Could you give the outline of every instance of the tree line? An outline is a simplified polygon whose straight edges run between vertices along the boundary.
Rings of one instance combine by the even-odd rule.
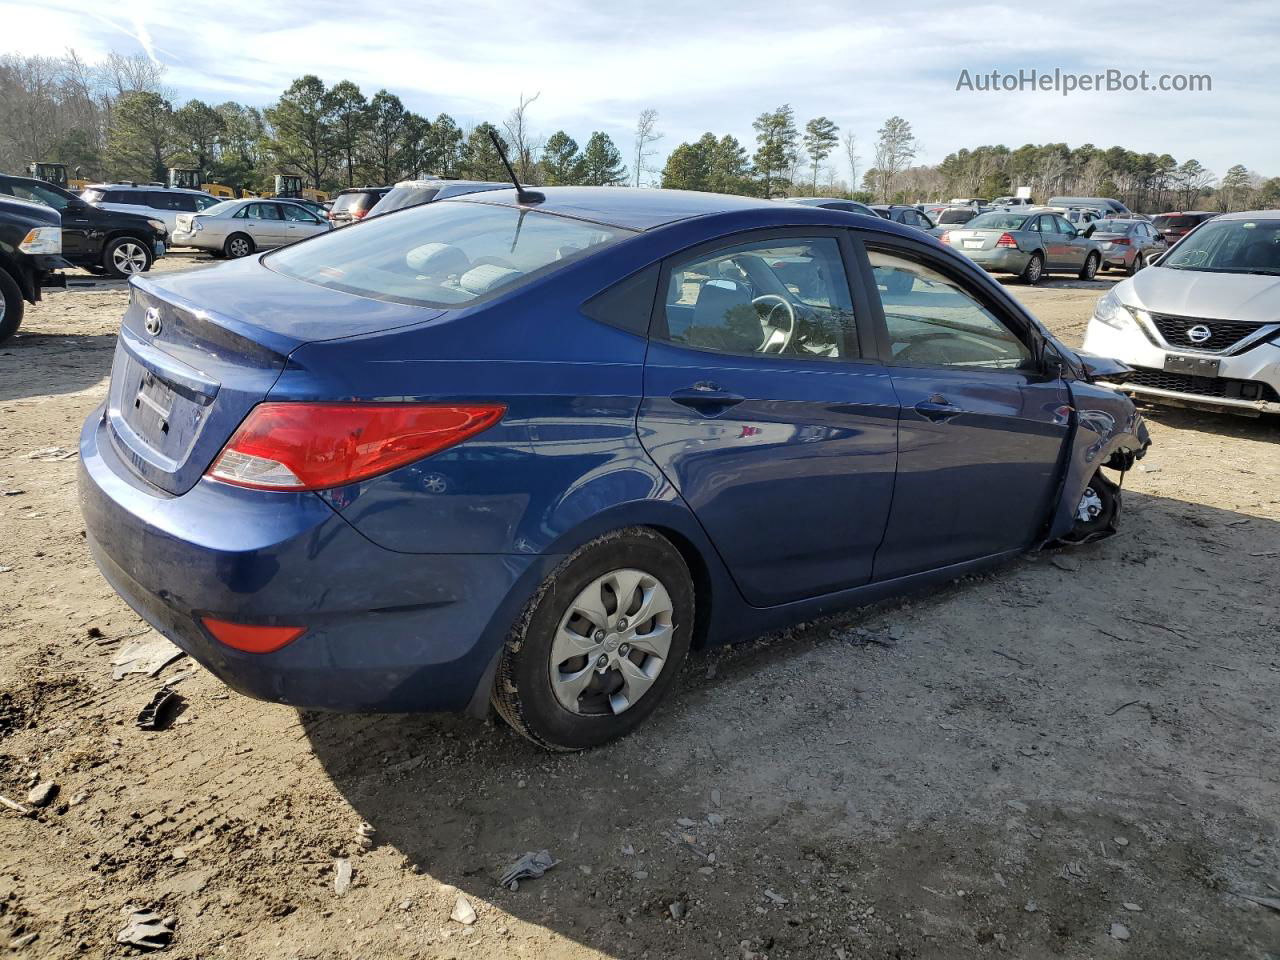
[[[463,126],[445,112],[430,119],[407,108],[398,96],[382,88],[369,97],[350,80],[328,85],[312,74],[296,79],[271,106],[260,108],[231,101],[213,105],[194,98],[179,105],[164,83],[164,68],[145,57],[114,54],[90,64],[71,51],[65,57],[0,56],[0,170],[21,171],[29,160],[64,162],[76,177],[113,180],[164,180],[169,167],[198,168],[205,180],[257,191],[270,190],[276,173],[300,174],[308,186],[324,189],[387,183],[423,174],[486,180],[507,179],[490,135],[495,133],[522,181],[537,185],[649,185],[767,197],[803,195],[842,196],[869,202],[911,202],[1006,195],[1023,185],[1041,202],[1054,195],[1113,196],[1137,210],[1188,209],[1236,210],[1280,205],[1280,177],[1265,178],[1237,164],[1219,178],[1194,159],[1086,144],[1072,148],[1064,143],[981,146],[956,150],[934,166],[915,163],[921,148],[909,121],[889,116],[878,129],[864,170],[857,136],[823,115],[800,124],[788,103],[761,113],[753,120],[754,144],[744,144],[731,134],[705,133],[697,140],[676,145],[660,171],[650,166],[662,135],[656,109],[641,111],[627,157],[606,132],[594,131],[581,143],[563,129],[544,137],[533,130],[529,112],[539,95],[522,95],[505,120]]]

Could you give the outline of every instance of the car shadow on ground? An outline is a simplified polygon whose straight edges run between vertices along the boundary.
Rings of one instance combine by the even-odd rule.
[[[505,956],[503,913],[615,957],[833,956],[837,947],[857,956],[1101,955],[1114,949],[1108,925],[1121,921],[1141,933],[1127,949],[1133,957],[1254,955],[1247,950],[1280,935],[1280,921],[1263,910],[1224,912],[1223,889],[1259,889],[1264,878],[1243,873],[1238,854],[1262,834],[1276,840],[1277,791],[1252,777],[1267,769],[1277,725],[1269,710],[1280,689],[1270,624],[1217,623],[1204,592],[1186,589],[1209,552],[1235,582],[1243,603],[1274,603],[1273,584],[1257,575],[1258,556],[1280,552],[1280,522],[1128,491],[1124,534],[1086,547],[1032,554],[983,575],[691,658],[671,700],[633,736],[606,748],[570,755],[545,754],[498,723],[452,717],[301,715],[314,754],[345,799],[412,871],[461,890],[481,913],[471,944]],[[518,855],[546,848],[563,863],[512,892],[494,879]],[[1129,899],[1142,900],[1142,915],[1119,909]],[[404,897],[420,878],[405,876]]]
[[[1173,428],[1212,434],[1225,438],[1241,439],[1280,444],[1280,415],[1264,415],[1257,417],[1144,403],[1139,408],[1145,418]]]
[[[1046,277],[1031,289],[1071,289],[1096,290],[1103,293],[1125,277],[1121,275],[1099,275],[1092,281],[1084,280],[1067,275],[1054,274]],[[1003,286],[1028,287],[1023,281],[1015,276],[1001,276],[995,277]]]
[[[0,345],[0,402],[18,400],[26,397],[73,393],[96,386],[110,371],[117,337],[113,334],[66,335],[21,329],[13,337]]]

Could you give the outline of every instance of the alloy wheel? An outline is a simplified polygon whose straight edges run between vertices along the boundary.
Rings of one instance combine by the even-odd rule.
[[[118,245],[112,252],[112,260],[114,268],[121,274],[128,275],[142,273],[147,267],[147,256],[145,251],[139,244],[132,242],[126,242]]]
[[[228,245],[230,254],[234,257],[244,257],[250,252],[248,242],[240,238],[234,238]]]
[[[656,577],[636,569],[618,569],[596,578],[578,594],[562,617],[551,646],[550,679],[557,701],[569,712],[584,715],[618,715],[632,707],[653,685],[669,658],[673,632],[673,603],[665,586]]]

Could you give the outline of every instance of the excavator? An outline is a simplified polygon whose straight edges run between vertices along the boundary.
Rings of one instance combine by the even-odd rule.
[[[80,178],[68,178],[66,164],[53,162],[31,162],[28,166],[29,175],[34,178],[46,181],[72,191],[78,191],[84,189],[90,181]]]

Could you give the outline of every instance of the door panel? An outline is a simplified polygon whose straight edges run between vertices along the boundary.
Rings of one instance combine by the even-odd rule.
[[[642,444],[695,513],[749,604],[767,606],[867,583],[891,502],[896,457],[898,404],[884,366],[858,359],[860,341],[852,319],[855,301],[868,323],[864,291],[852,298],[843,263],[847,244],[834,230],[823,236],[783,232],[749,242],[706,248],[665,267],[645,368],[645,389],[637,423]]]
[[[874,568],[875,580],[889,579],[1030,545],[1042,529],[1056,491],[1062,453],[1070,423],[1069,393],[1060,378],[1047,379],[1037,372],[1031,350],[998,305],[985,303],[979,291],[966,287],[931,265],[927,254],[869,248],[868,254],[880,299],[890,376],[901,408],[898,465],[892,508]],[[913,276],[910,286],[902,282],[903,272]]]
[[[650,347],[645,370],[645,396],[637,419],[642,444],[696,514],[749,603],[765,606],[863,584],[869,580],[891,501],[896,458],[898,404],[885,368],[870,363],[823,363],[766,356],[733,358],[654,341]],[[690,408],[685,391],[711,392],[700,388],[720,387],[710,405]]]

